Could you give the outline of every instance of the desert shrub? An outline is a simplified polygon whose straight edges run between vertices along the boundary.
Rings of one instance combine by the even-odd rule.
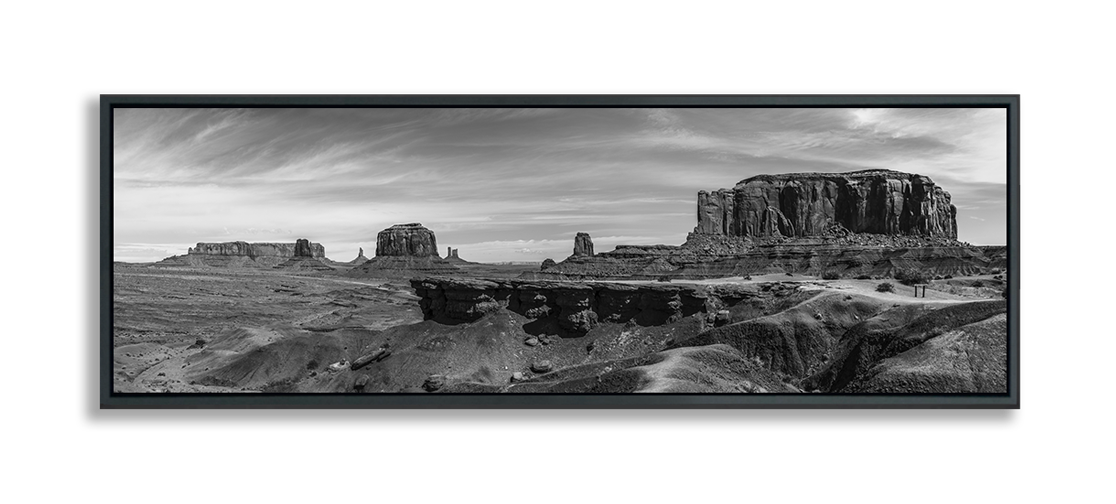
[[[879,292],[894,292],[894,285],[889,282],[883,282],[876,286],[876,290]]]
[[[979,288],[984,287],[984,283],[981,281],[977,280],[972,283],[971,286],[975,288]]]
[[[667,276],[661,276],[657,278],[658,283],[659,282],[671,282],[671,277]]]
[[[794,275],[790,272],[786,272],[785,275],[788,276],[792,276]]]
[[[904,285],[912,285],[929,283],[930,278],[925,274],[916,270],[902,270],[894,273],[894,278]]]
[[[999,274],[1002,272],[1001,269],[997,268],[993,268],[990,273],[993,275]]]
[[[861,280],[867,280],[872,278],[870,275],[866,274],[861,274],[857,276],[856,275],[856,279]]]
[[[836,280],[840,278],[840,276],[837,272],[831,271],[827,271],[822,274],[822,279],[827,280]]]

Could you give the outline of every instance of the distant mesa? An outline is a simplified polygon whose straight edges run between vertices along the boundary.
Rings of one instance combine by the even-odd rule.
[[[158,262],[155,266],[230,267],[260,267],[269,268],[277,266],[300,254],[309,258],[325,259],[325,249],[323,245],[305,240],[298,240],[305,243],[252,243],[241,241],[214,243],[200,242],[194,247],[189,248],[186,255],[173,256]]]
[[[446,261],[455,264],[475,264],[459,257],[459,249],[455,248],[447,247]]]
[[[707,278],[789,272],[817,275],[830,271],[847,276],[885,276],[905,268],[918,268],[932,275],[970,274],[1007,266],[1000,247],[977,247],[957,241],[957,211],[948,192],[925,176],[889,170],[868,170],[843,173],[797,173],[755,176],[741,181],[731,189],[697,192],[697,225],[682,245],[618,245],[610,252],[594,253],[592,240],[586,232],[575,235],[573,255],[560,263],[543,265],[540,271],[522,273],[521,278],[561,280],[643,278]]]
[[[315,257],[309,240],[305,239],[296,240],[294,257]]]
[[[956,208],[951,202],[951,195],[925,176],[888,170],[868,170],[838,174],[802,173],[756,176],[741,181],[734,188],[698,192],[696,234],[748,237],[810,237],[831,235],[842,231],[886,235],[905,235],[951,239],[957,238]]]
[[[289,270],[320,271],[332,271],[335,269],[325,262],[324,257],[315,256],[312,244],[306,239],[298,239],[295,244],[294,256],[282,263],[275,266],[275,268]]]
[[[406,278],[418,275],[437,274],[453,274],[461,271],[449,261],[440,257],[437,253],[437,244],[434,232],[418,223],[394,225],[379,232],[377,236],[376,256],[352,268],[348,274],[352,276],[365,277]]]
[[[297,243],[250,243],[241,241],[213,243],[200,242],[194,247],[188,249],[188,255],[242,256],[255,258],[260,257],[278,257],[287,258],[296,256]],[[307,242],[303,245],[309,247],[310,257],[325,258],[325,250],[322,244]]]
[[[438,257],[436,240],[434,232],[417,223],[397,224],[379,232],[377,238],[376,257]]]
[[[592,240],[589,234],[582,232],[578,232],[575,237],[573,255],[575,257],[590,257],[594,255],[594,248]]]

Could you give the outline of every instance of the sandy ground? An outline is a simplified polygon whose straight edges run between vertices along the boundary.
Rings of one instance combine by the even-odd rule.
[[[405,282],[369,279],[352,279],[327,276],[297,275],[267,270],[229,270],[123,266],[114,269],[114,383],[118,391],[228,391],[224,389],[190,384],[181,374],[189,358],[219,336],[233,330],[251,331],[259,337],[246,339],[247,349],[275,341],[295,332],[336,327],[359,327],[372,330],[421,321],[417,298]]]
[[[349,328],[370,333],[423,321],[417,298],[406,280],[356,279],[316,274],[301,275],[269,270],[119,266],[114,271],[114,385],[120,392],[246,392],[250,389],[199,384],[187,374],[208,371],[207,363],[264,349],[273,343],[308,339],[324,341],[339,329]],[[745,279],[740,277],[672,282],[679,285],[759,284],[776,282],[797,287],[801,291],[830,291],[869,297],[896,305],[919,304],[946,305],[999,297],[1002,282],[989,276],[932,281],[925,297],[914,298],[912,288],[891,280],[896,292],[882,293],[875,290],[884,280],[828,280],[802,275],[769,274]],[[511,351],[523,361],[526,348],[516,342]],[[611,340],[610,348],[624,343],[624,331]],[[655,284],[651,281],[609,281],[614,283]],[[507,363],[490,362],[494,369],[507,369]],[[616,348],[614,357],[628,354],[628,350]]]

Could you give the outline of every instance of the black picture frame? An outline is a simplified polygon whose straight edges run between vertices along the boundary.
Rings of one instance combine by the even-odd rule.
[[[979,408],[1016,409],[1020,407],[1019,248],[1020,95],[522,95],[105,95],[100,96],[100,372],[100,408],[561,408]],[[822,108],[870,107],[923,108],[1005,108],[1007,113],[1008,279],[1008,390],[1006,394],[566,394],[138,394],[113,392],[113,109],[124,107],[259,107],[263,108],[334,107],[639,107],[705,107]]]

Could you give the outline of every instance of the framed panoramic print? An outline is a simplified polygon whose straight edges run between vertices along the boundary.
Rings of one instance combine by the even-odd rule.
[[[110,408],[518,408],[912,407],[1017,408],[1019,404],[1019,97],[1014,95],[815,95],[787,96],[455,95],[102,95],[101,100],[101,407]]]

